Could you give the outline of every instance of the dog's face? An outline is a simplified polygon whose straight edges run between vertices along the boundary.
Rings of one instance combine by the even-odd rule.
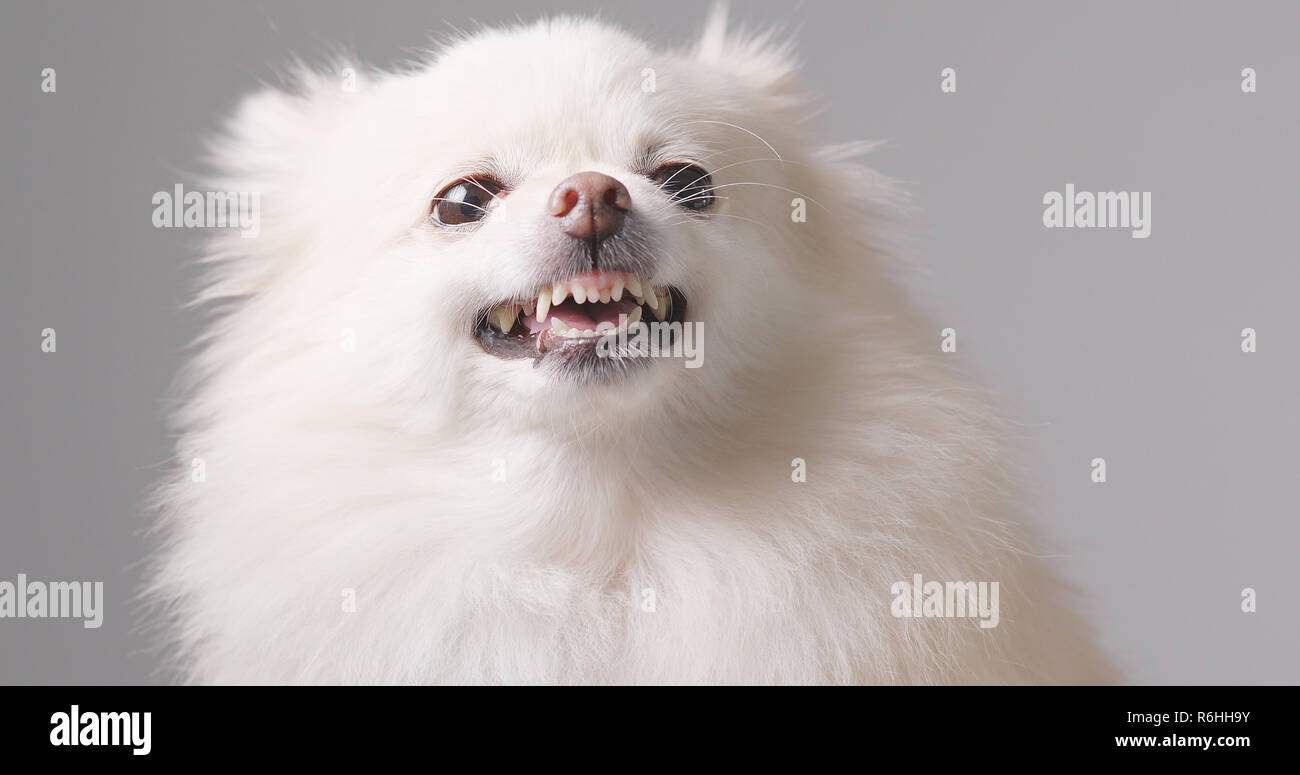
[[[357,394],[445,404],[449,400],[500,416],[633,411],[673,397],[727,393],[727,381],[804,323],[788,317],[816,251],[801,248],[791,201],[800,187],[797,146],[782,93],[789,69],[756,49],[669,54],[656,52],[622,34],[588,22],[550,22],[518,30],[483,34],[453,46],[429,68],[325,94],[319,84],[293,111],[307,117],[283,153],[302,156],[292,195],[310,201],[297,212],[268,209],[295,224],[297,246],[308,245],[295,274],[316,315],[355,335]],[[699,368],[686,369],[682,358],[638,358],[600,341],[658,322],[704,324],[693,334]],[[668,326],[657,333],[681,341],[682,329]]]
[[[488,374],[509,375],[517,390],[551,392],[646,378],[651,359],[631,357],[619,348],[598,347],[602,338],[661,321],[687,322],[692,263],[712,257],[716,267],[728,257],[710,246],[701,228],[725,210],[723,194],[708,171],[721,138],[659,91],[651,54],[623,37],[592,29],[581,35],[536,28],[528,34],[485,38],[453,49],[419,87],[435,89],[457,113],[473,116],[474,131],[433,132],[439,151],[429,166],[435,189],[420,239],[458,269],[444,278],[458,297],[477,300],[467,317],[442,321],[463,333],[467,328],[484,356],[473,367]]]

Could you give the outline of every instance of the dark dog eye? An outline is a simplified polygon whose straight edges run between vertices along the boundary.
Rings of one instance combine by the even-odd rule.
[[[497,182],[489,178],[468,178],[454,182],[435,197],[430,206],[430,214],[437,223],[444,225],[459,225],[481,220],[487,213],[493,198],[504,188]]]
[[[657,170],[650,178],[659,185],[660,190],[672,198],[674,202],[687,209],[699,211],[707,209],[716,201],[710,175],[702,169],[693,164],[666,164]]]

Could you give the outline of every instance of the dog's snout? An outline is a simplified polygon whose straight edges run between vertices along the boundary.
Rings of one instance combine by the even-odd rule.
[[[615,234],[622,228],[626,213],[631,207],[630,193],[620,181],[608,175],[592,171],[576,173],[561,182],[551,194],[548,203],[548,212],[561,221],[562,230],[574,238],[599,242]]]

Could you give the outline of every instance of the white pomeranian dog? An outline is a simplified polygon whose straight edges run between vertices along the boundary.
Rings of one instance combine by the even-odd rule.
[[[808,139],[809,100],[798,84],[790,50],[766,35],[737,35],[716,12],[693,47],[664,52],[599,22],[568,18],[469,35],[404,73],[298,73],[291,91],[266,90],[244,102],[215,151],[214,190],[260,195],[260,234],[222,231],[203,258],[211,269],[198,300],[217,310],[188,372],[178,423],[180,469],[158,492],[160,544],[148,596],[162,611],[171,655],[186,680],[199,683],[1070,683],[1113,680],[1065,585],[1032,551],[1007,473],[1013,453],[997,414],[940,350],[938,329],[911,311],[880,247],[897,195],[888,182],[854,161],[867,146],[815,147]]]

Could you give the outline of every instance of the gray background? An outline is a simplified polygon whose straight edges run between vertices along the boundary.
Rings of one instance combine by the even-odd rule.
[[[734,3],[732,17],[790,26],[807,60],[805,79],[827,104],[819,129],[824,140],[888,139],[875,166],[909,183],[921,210],[907,227],[912,291],[940,327],[958,329],[961,360],[1001,394],[1020,427],[1038,501],[1032,517],[1069,552],[1060,561],[1088,594],[1101,637],[1136,682],[1300,683],[1294,440],[1300,432],[1296,313],[1300,102],[1300,4],[1090,3]],[[0,32],[0,520],[0,577],[106,581],[109,606],[102,630],[85,630],[73,621],[0,620],[0,683],[130,683],[160,680],[130,604],[145,546],[139,499],[170,450],[161,415],[169,382],[198,321],[179,309],[194,278],[190,232],[151,227],[151,194],[191,180],[202,139],[237,100],[295,53],[313,60],[341,45],[380,65],[403,60],[433,32],[558,10],[592,10],[604,4],[434,1],[285,3],[21,3],[4,0]],[[1049,230],[1041,227],[1042,196],[1071,182],[1081,189],[1153,191],[1153,236],[1135,241],[1123,230]],[[603,8],[605,16],[661,42],[686,40],[701,26],[704,4],[661,0]],[[1242,354],[1239,331],[1248,325],[1259,331],[1259,353]],[[958,68],[958,94],[940,94],[939,70]],[[1248,65],[1258,71],[1259,93],[1242,94],[1239,72]],[[1089,460],[1108,460],[1110,482],[1091,484]],[[1240,590],[1258,589],[1259,612],[1240,613]],[[40,353],[40,330],[57,328],[58,353]],[[41,94],[39,73],[56,67],[58,93]]]

